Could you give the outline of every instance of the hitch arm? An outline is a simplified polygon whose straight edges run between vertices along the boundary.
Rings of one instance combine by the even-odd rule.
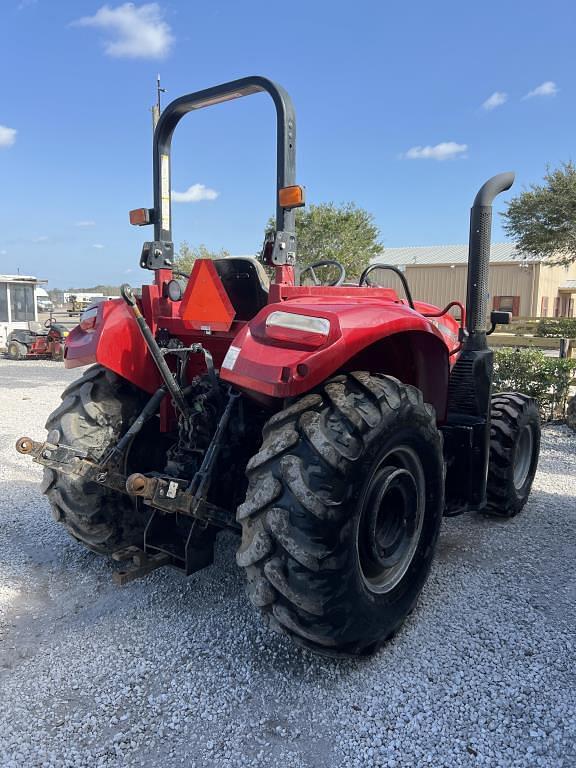
[[[133,292],[131,288],[128,284],[121,285],[121,295],[131,312],[136,321],[151,355],[164,382],[166,388],[170,394],[177,408],[183,415],[187,415],[188,411],[188,407],[181,388],[176,381],[162,354],[161,350],[155,339],[138,306]]]

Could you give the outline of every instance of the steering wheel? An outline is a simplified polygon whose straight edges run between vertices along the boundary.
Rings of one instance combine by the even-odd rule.
[[[325,284],[328,286],[341,286],[346,277],[346,272],[344,267],[340,262],[330,259],[318,261],[304,267],[300,272],[299,278],[301,283],[302,276],[309,271],[315,286],[319,286],[323,284],[317,276],[315,270],[321,267],[326,267],[335,266],[339,271],[338,277],[332,281]]]

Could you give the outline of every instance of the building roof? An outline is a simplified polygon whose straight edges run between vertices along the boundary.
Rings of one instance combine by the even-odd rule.
[[[19,275],[20,274],[12,275],[6,275],[0,274],[0,282],[15,282],[38,283],[42,282],[45,283],[49,282],[45,279],[37,278],[35,276]]]
[[[468,260],[468,244],[456,244],[454,245],[445,245],[410,247],[394,248],[385,248],[383,255],[373,260],[373,263],[381,262],[395,266],[424,265],[439,265],[466,264]],[[520,254],[514,243],[492,243],[490,261],[498,263],[528,261],[533,262],[541,260],[539,258]]]

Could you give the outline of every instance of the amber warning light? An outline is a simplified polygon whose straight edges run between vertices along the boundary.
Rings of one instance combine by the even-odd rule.
[[[281,207],[287,209],[304,206],[305,204],[305,197],[304,188],[298,185],[290,186],[279,189],[278,194],[279,203]]]
[[[130,211],[129,215],[130,219],[130,224],[140,226],[146,225],[151,223],[150,210],[146,208],[138,208]]]

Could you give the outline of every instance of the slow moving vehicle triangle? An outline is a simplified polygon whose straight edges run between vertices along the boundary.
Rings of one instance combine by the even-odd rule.
[[[213,263],[208,259],[198,259],[195,263],[187,286],[180,310],[182,319],[187,326],[196,330],[229,331],[235,316],[235,311],[226,292]]]

